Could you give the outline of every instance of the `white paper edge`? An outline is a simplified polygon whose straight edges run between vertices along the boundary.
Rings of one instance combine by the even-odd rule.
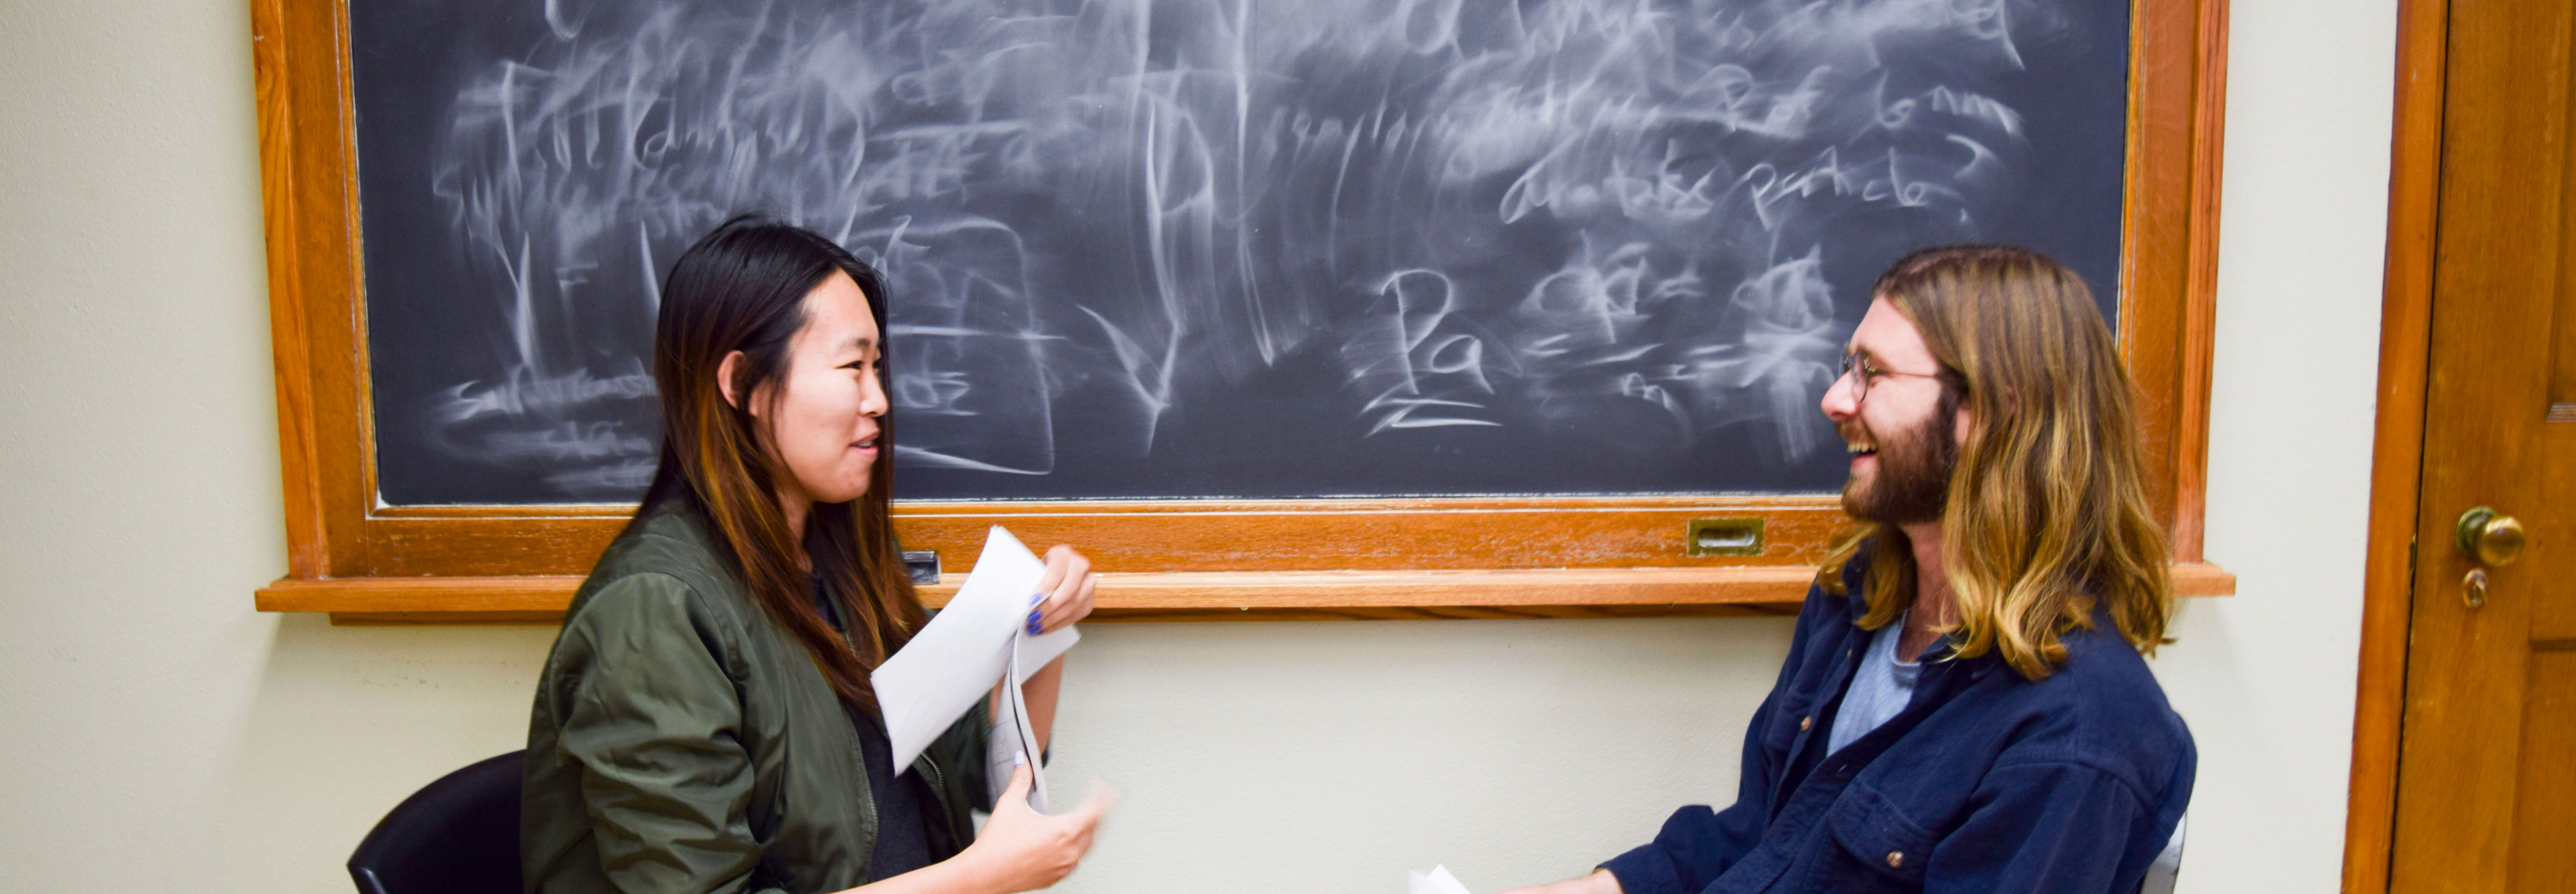
[[[988,694],[1015,662],[1023,669],[1014,674],[1016,684],[1080,640],[1073,625],[1038,637],[1026,637],[1023,632],[1029,600],[1044,572],[1044,562],[998,524],[990,529],[983,552],[955,598],[904,647],[871,674],[885,717],[897,773],[905,772],[926,746]]]

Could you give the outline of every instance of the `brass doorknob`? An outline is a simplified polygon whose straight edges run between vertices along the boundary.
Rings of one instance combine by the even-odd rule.
[[[2461,551],[2475,557],[2484,564],[2498,566],[2509,564],[2519,557],[2526,543],[2524,527],[2512,516],[2502,514],[2487,506],[2478,506],[2467,511],[2459,519],[2456,529],[2456,542]]]

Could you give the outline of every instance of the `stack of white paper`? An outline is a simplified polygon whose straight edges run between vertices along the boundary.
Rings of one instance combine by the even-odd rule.
[[[1023,701],[1020,684],[1079,640],[1074,625],[1034,638],[1024,633],[1045,564],[1002,527],[994,526],[972,572],[955,597],[900,650],[872,673],[872,682],[885,718],[897,774],[903,773],[926,746],[982,700],[1007,675],[1011,685],[1004,686],[989,758],[999,767],[993,777],[996,788],[1008,781],[1014,759],[1026,760],[1034,774],[1030,802],[1040,812],[1046,811],[1043,775],[1036,772],[1040,750]]]

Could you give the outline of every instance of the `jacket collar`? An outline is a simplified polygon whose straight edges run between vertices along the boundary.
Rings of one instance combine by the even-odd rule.
[[[1869,609],[1866,596],[1868,571],[1874,551],[1879,547],[1874,541],[1859,549],[1840,571],[1845,591],[1844,596],[1852,619],[1856,620],[1866,615]],[[1945,658],[1936,660],[1940,665],[1956,665],[1964,669],[1972,680],[1980,680],[2004,665],[1998,653],[1990,650],[1986,654],[1967,659]],[[1941,648],[1948,642],[1946,637],[1931,648]],[[2107,620],[2097,608],[2097,622]]]

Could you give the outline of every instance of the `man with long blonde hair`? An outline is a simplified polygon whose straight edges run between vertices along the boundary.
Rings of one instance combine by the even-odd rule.
[[[2195,775],[2195,748],[2142,659],[2163,642],[2172,610],[2168,545],[2145,500],[2132,386],[2089,290],[2074,273],[2033,251],[1960,245],[1909,255],[1883,275],[1822,405],[1853,454],[1842,503],[1859,527],[1830,554],[1806,602],[1785,668],[1746,734],[1737,803],[1721,811],[1694,805],[1675,812],[1652,842],[1607,861],[1594,874],[1513,894],[1688,894],[1692,892],[2134,892],[2181,822]]]

